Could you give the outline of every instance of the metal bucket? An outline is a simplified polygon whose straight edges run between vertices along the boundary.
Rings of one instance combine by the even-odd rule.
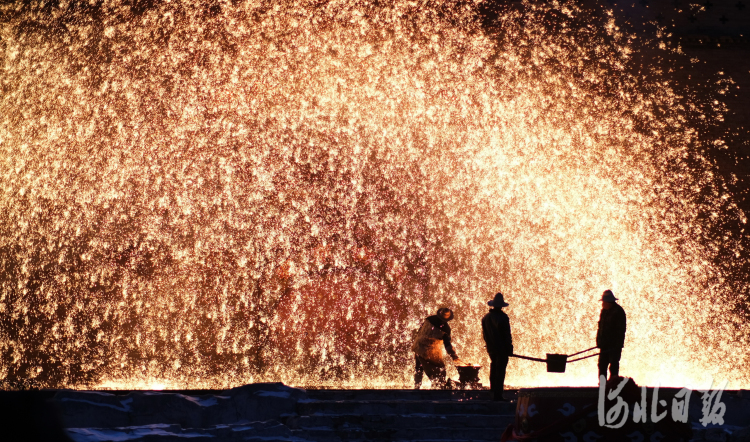
[[[565,372],[568,355],[562,354],[552,354],[546,353],[546,360],[547,372],[558,373],[563,373]]]
[[[473,389],[477,389],[481,388],[481,384],[479,381],[479,376],[478,376],[481,366],[477,365],[457,365],[456,368],[459,374],[459,387],[462,389],[466,389],[467,387]]]
[[[568,355],[562,354],[548,354],[546,359],[535,358],[526,356],[513,354],[512,357],[534,361],[546,363],[547,372],[560,373],[564,373],[565,371]]]
[[[598,355],[598,353],[574,359],[568,360],[569,357],[575,356],[595,349],[598,347],[593,347],[570,355],[560,354],[553,354],[547,353],[545,359],[536,358],[522,355],[512,354],[511,357],[540,362],[546,362],[547,372],[560,373],[564,373],[567,363],[590,358]]]

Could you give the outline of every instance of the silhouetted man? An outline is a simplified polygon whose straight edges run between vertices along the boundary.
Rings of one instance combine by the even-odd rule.
[[[453,319],[453,312],[448,308],[440,308],[435,315],[427,317],[417,333],[412,349],[415,353],[415,389],[419,389],[425,372],[432,383],[440,388],[449,388],[450,384],[446,382],[446,368],[443,359],[442,346],[455,362],[459,359],[454,350],[451,341],[451,329],[448,322]]]
[[[495,401],[505,401],[503,395],[506,370],[509,358],[513,353],[513,348],[511,330],[508,316],[501,309],[509,305],[504,300],[503,294],[499,292],[495,296],[493,300],[488,301],[488,305],[493,308],[482,319],[483,335],[491,362],[490,369],[490,386]]]
[[[598,325],[598,329],[596,341],[597,346],[600,350],[599,360],[598,361],[599,375],[607,376],[607,369],[609,366],[610,376],[610,380],[619,378],[619,363],[624,345],[626,329],[626,314],[622,307],[616,303],[617,299],[611,290],[605,290],[601,299],[602,304],[602,308]]]

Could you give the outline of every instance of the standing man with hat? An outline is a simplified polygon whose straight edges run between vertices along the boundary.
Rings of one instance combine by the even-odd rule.
[[[598,330],[596,340],[597,347],[601,350],[598,361],[599,375],[606,377],[608,366],[610,373],[610,380],[619,379],[619,364],[624,344],[626,329],[626,315],[624,309],[616,303],[617,299],[611,290],[605,290],[601,298],[602,308],[598,325]]]
[[[507,400],[503,396],[505,375],[509,358],[513,353],[513,348],[510,324],[508,315],[501,310],[509,305],[504,300],[503,294],[498,291],[493,300],[488,301],[488,305],[493,308],[482,319],[483,335],[491,362],[490,369],[490,387],[493,394],[493,399],[497,401],[503,401]]]
[[[455,363],[461,363],[451,343],[451,329],[448,322],[453,319],[453,311],[448,308],[440,308],[435,315],[427,317],[417,333],[412,349],[415,353],[415,389],[420,389],[424,372],[435,386],[446,389],[451,388],[451,381],[446,379],[446,368],[443,359],[443,346]]]

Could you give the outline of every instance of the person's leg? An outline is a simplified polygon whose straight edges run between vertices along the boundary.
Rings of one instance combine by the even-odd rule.
[[[490,389],[493,394],[493,398],[497,398],[498,394],[497,390],[499,386],[498,376],[499,372],[498,368],[499,362],[495,361],[495,359],[491,359],[490,368]],[[500,389],[499,396],[502,397],[502,389]]]
[[[415,389],[420,389],[421,385],[423,379],[424,369],[421,362],[419,356],[415,355],[415,372],[414,377]]]
[[[503,395],[504,391],[504,382],[506,374],[507,366],[509,360],[508,356],[496,358],[491,365],[491,372],[492,370],[492,365],[494,365],[495,371],[494,381],[496,385],[494,387],[492,384],[492,379],[491,382],[491,389],[493,392],[493,396],[494,400],[505,400]]]
[[[622,349],[617,349],[609,352],[608,360],[609,364],[610,375],[610,379],[619,379],[619,364],[621,356]]]
[[[447,373],[446,368],[443,364],[443,366],[438,366],[437,374],[435,378],[435,383],[442,389],[448,389],[453,386],[447,382]]]
[[[606,350],[602,349],[600,352],[598,359],[598,364],[599,376],[604,375],[606,379],[608,364],[609,366],[609,354]]]
[[[434,388],[444,388],[446,381],[446,370],[444,365],[442,364],[439,365],[433,362],[427,360],[423,358],[419,358],[420,361],[424,369],[424,372],[428,377],[432,383]]]

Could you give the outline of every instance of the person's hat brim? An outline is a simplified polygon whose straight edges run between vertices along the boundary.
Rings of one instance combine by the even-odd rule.
[[[450,321],[454,318],[454,314],[451,308],[441,308],[437,311],[436,315],[442,320],[446,322]],[[447,310],[449,313],[450,311],[450,317],[446,319],[442,317],[442,312]]]
[[[505,307],[509,306],[509,304],[505,302],[500,303],[502,304],[496,305],[494,302],[494,300],[491,300],[487,302],[488,305],[494,307]]]

